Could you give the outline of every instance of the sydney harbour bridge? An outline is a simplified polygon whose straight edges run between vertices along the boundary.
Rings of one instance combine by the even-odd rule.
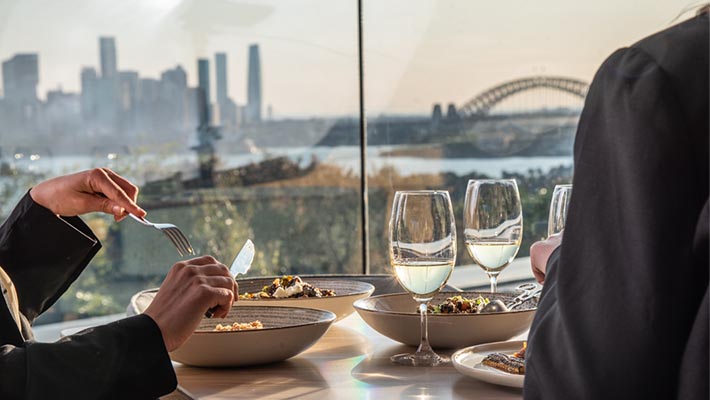
[[[574,78],[555,76],[531,76],[517,79],[494,85],[459,105],[451,103],[445,107],[434,103],[430,117],[381,117],[368,119],[368,145],[391,144],[434,144],[449,145],[450,156],[457,157],[456,150],[467,156],[475,155],[486,157],[517,155],[525,156],[536,155],[565,155],[570,153],[580,113],[589,84]],[[348,129],[337,123],[320,144],[329,145],[342,144],[341,140],[346,137]]]

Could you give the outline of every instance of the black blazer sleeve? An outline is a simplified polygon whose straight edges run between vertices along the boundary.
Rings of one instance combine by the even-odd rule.
[[[525,399],[708,399],[707,305],[708,269],[707,203],[708,199],[708,18],[702,15],[615,53],[603,64],[592,83],[580,121],[575,144],[574,190],[561,249],[550,258],[544,291],[529,336],[524,393]]]
[[[88,330],[53,343],[41,343],[24,340],[4,302],[0,302],[0,399],[37,399],[60,398],[85,399],[123,398],[148,399],[170,392],[177,386],[176,378],[158,327],[149,316],[140,315]],[[100,247],[97,239],[79,218],[60,218],[35,203],[27,194],[0,229],[0,264],[16,285],[22,315],[31,321],[53,304],[77,277]]]

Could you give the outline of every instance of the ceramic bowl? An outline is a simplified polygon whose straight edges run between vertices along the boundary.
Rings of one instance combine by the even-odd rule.
[[[335,320],[335,314],[329,311],[305,308],[266,306],[243,306],[232,308],[227,318],[203,319],[195,333],[178,349],[169,354],[174,361],[192,366],[207,367],[237,367],[271,363],[287,359],[305,351],[318,340]],[[217,324],[230,325],[234,322],[246,323],[257,320],[262,321],[263,329],[236,331],[214,331]]]
[[[508,340],[526,331],[530,327],[537,305],[537,299],[531,299],[515,310],[507,312],[480,314],[428,314],[428,331],[430,345],[435,348],[459,348],[484,343]],[[420,341],[420,319],[417,309],[417,304],[409,293],[374,296],[354,302],[354,308],[368,325],[380,333],[396,341],[413,346],[418,346]],[[491,299],[501,299],[505,304],[513,298],[514,294],[482,292],[441,292],[432,300],[432,304],[440,303],[448,297],[462,295],[467,298],[481,296]]]
[[[351,280],[344,280],[310,277],[302,277],[303,281],[321,289],[330,289],[335,291],[335,296],[317,298],[313,297],[305,298],[261,299],[241,299],[234,305],[243,306],[257,306],[272,305],[313,308],[327,310],[336,314],[336,321],[340,320],[354,312],[353,303],[358,300],[369,297],[374,290],[374,286],[368,283]],[[271,285],[275,277],[270,278],[238,279],[240,293],[252,293],[259,292],[265,286]]]

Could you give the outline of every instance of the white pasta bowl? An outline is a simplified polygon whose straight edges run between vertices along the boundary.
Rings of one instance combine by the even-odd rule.
[[[263,307],[244,306],[232,308],[227,318],[203,319],[195,333],[178,349],[169,354],[174,361],[192,366],[205,367],[237,367],[271,363],[287,359],[304,351],[314,344],[328,329],[336,317],[334,313],[324,310],[289,307]],[[235,331],[214,331],[217,324],[230,325],[234,322],[247,323],[257,320],[262,321],[263,329]]]
[[[241,299],[234,305],[241,306],[280,306],[303,307],[327,310],[333,312],[336,316],[336,321],[340,320],[354,312],[353,303],[358,300],[369,297],[374,290],[374,286],[368,283],[354,280],[308,277],[302,277],[303,281],[321,289],[329,289],[335,291],[335,296],[325,297],[309,297],[273,299],[269,298]],[[237,280],[240,293],[253,293],[261,291],[264,286],[271,285],[275,277],[269,278],[246,278]]]
[[[435,348],[460,348],[483,343],[503,341],[508,340],[526,331],[530,327],[537,305],[537,299],[531,299],[515,310],[507,312],[480,314],[428,314],[428,332],[430,345]],[[409,293],[400,293],[375,296],[354,302],[354,307],[363,320],[371,327],[383,335],[401,343],[418,347],[420,340],[420,317],[417,311],[417,304]],[[505,302],[514,298],[514,294],[482,292],[441,292],[432,300],[431,304],[438,304],[448,297],[459,295],[469,298],[480,296],[491,299],[500,299]]]

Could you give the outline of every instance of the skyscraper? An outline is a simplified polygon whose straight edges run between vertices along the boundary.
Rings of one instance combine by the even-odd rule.
[[[116,76],[117,70],[117,59],[115,41],[113,37],[99,37],[100,45],[100,52],[101,74],[103,78],[112,78]]]
[[[237,122],[236,104],[230,99],[228,94],[227,71],[227,57],[225,53],[216,53],[215,57],[216,71],[217,107],[219,111],[219,124],[224,128],[231,128],[236,126]]]
[[[247,116],[248,122],[261,122],[262,93],[260,64],[259,47],[257,44],[249,45],[248,62],[248,81],[247,104]]]
[[[215,57],[216,75],[216,88],[217,102],[221,108],[221,104],[225,103],[228,97],[227,90],[227,57],[225,53],[216,53]]]
[[[209,125],[211,123],[210,100],[210,90],[209,67],[209,59],[198,59],[198,84],[199,94],[202,98],[198,100],[199,107],[200,123],[201,124]]]
[[[4,98],[8,102],[20,105],[29,104],[33,104],[37,102],[36,87],[39,81],[38,68],[38,55],[34,53],[16,54],[10,59],[2,63],[2,71],[4,94]]]
[[[84,67],[81,71],[81,113],[85,121],[89,121],[95,118],[97,106],[96,104],[97,100],[97,74],[95,69],[91,67]]]
[[[188,92],[187,81],[187,75],[184,69],[179,65],[174,68],[165,71],[161,74],[160,85],[160,94],[159,92],[160,101],[164,106],[161,111],[161,120],[163,125],[173,130],[182,130],[188,127],[186,111],[187,109],[187,96]],[[193,124],[190,128],[194,128]]]

